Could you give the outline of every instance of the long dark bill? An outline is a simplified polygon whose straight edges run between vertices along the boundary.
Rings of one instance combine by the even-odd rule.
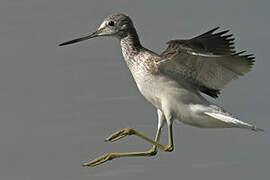
[[[98,36],[98,32],[97,31],[89,35],[87,35],[83,37],[78,38],[76,39],[61,43],[60,45],[59,43],[59,46],[63,46],[76,43],[82,41],[92,38],[97,37]]]

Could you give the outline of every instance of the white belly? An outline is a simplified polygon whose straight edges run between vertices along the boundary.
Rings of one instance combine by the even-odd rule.
[[[164,76],[143,76],[143,78],[135,78],[138,88],[144,97],[157,108],[161,110],[165,108],[170,108],[170,112],[171,110],[175,115],[177,114],[181,115],[179,114],[185,115],[187,111],[186,109],[187,109],[190,104],[196,104],[205,102],[205,99],[203,98],[197,93],[191,90],[186,87],[181,85],[175,81]]]
[[[152,77],[146,77],[136,80],[137,86],[144,97],[158,109],[159,109],[163,112],[168,110],[172,115],[174,119],[190,125],[205,128],[221,128],[238,127],[247,126],[234,119],[235,123],[230,120],[230,116],[226,114],[228,121],[224,119],[220,119],[212,117],[206,114],[208,112],[217,111],[213,107],[214,105],[206,100],[206,99],[199,94],[193,91],[188,87],[179,85],[178,83],[173,80],[163,77],[154,76]]]

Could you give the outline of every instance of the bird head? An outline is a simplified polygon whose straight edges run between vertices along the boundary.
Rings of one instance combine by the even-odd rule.
[[[59,46],[62,46],[75,43],[89,39],[96,37],[105,36],[112,36],[116,37],[120,39],[126,36],[130,30],[135,29],[131,20],[127,15],[121,14],[114,14],[105,18],[104,20],[96,31],[92,33],[86,35],[82,37],[78,38],[59,44]]]

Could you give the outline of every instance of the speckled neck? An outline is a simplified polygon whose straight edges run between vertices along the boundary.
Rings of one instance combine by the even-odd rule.
[[[132,27],[124,37],[120,38],[120,43],[123,55],[126,61],[130,61],[128,60],[133,59],[134,56],[139,53],[142,48],[141,43],[140,43],[138,35],[134,27]]]

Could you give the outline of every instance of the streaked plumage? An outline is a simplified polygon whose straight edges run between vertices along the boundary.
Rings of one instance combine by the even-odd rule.
[[[257,131],[262,130],[248,123],[246,123],[236,118],[218,106],[206,100],[200,93],[206,94],[216,99],[223,88],[232,80],[244,75],[251,70],[254,60],[254,56],[250,54],[245,55],[244,52],[237,53],[234,49],[232,35],[226,31],[216,32],[219,28],[215,28],[203,34],[188,40],[173,40],[168,42],[169,45],[167,49],[159,55],[143,47],[141,44],[135,28],[130,18],[123,14],[115,14],[106,18],[102,23],[96,32],[86,36],[60,44],[61,46],[77,42],[94,37],[101,36],[113,36],[119,39],[123,55],[129,69],[136,83],[139,90],[145,98],[157,108],[158,118],[158,126],[155,140],[154,141],[134,130],[130,129],[124,129],[119,131],[108,138],[109,141],[115,141],[128,135],[134,134],[155,145],[152,149],[146,152],[130,153],[109,153],[104,155],[93,161],[83,164],[86,166],[94,166],[102,163],[117,157],[130,156],[146,156],[155,155],[158,147],[165,151],[173,151],[172,125],[173,121],[177,120],[190,125],[205,128],[245,128]],[[168,145],[164,146],[158,143],[160,135],[160,133],[165,121],[168,126]]]
[[[168,42],[169,46],[161,55],[163,59],[158,64],[160,71],[174,79],[183,78],[194,84],[202,92],[214,98],[218,97],[219,91],[232,80],[244,75],[245,74],[250,71],[254,61],[254,57],[252,54],[242,55],[244,51],[237,54],[234,50],[232,34],[226,35],[228,31],[224,31],[217,33],[213,33],[219,28],[215,28],[197,37],[187,40],[173,40]]]

